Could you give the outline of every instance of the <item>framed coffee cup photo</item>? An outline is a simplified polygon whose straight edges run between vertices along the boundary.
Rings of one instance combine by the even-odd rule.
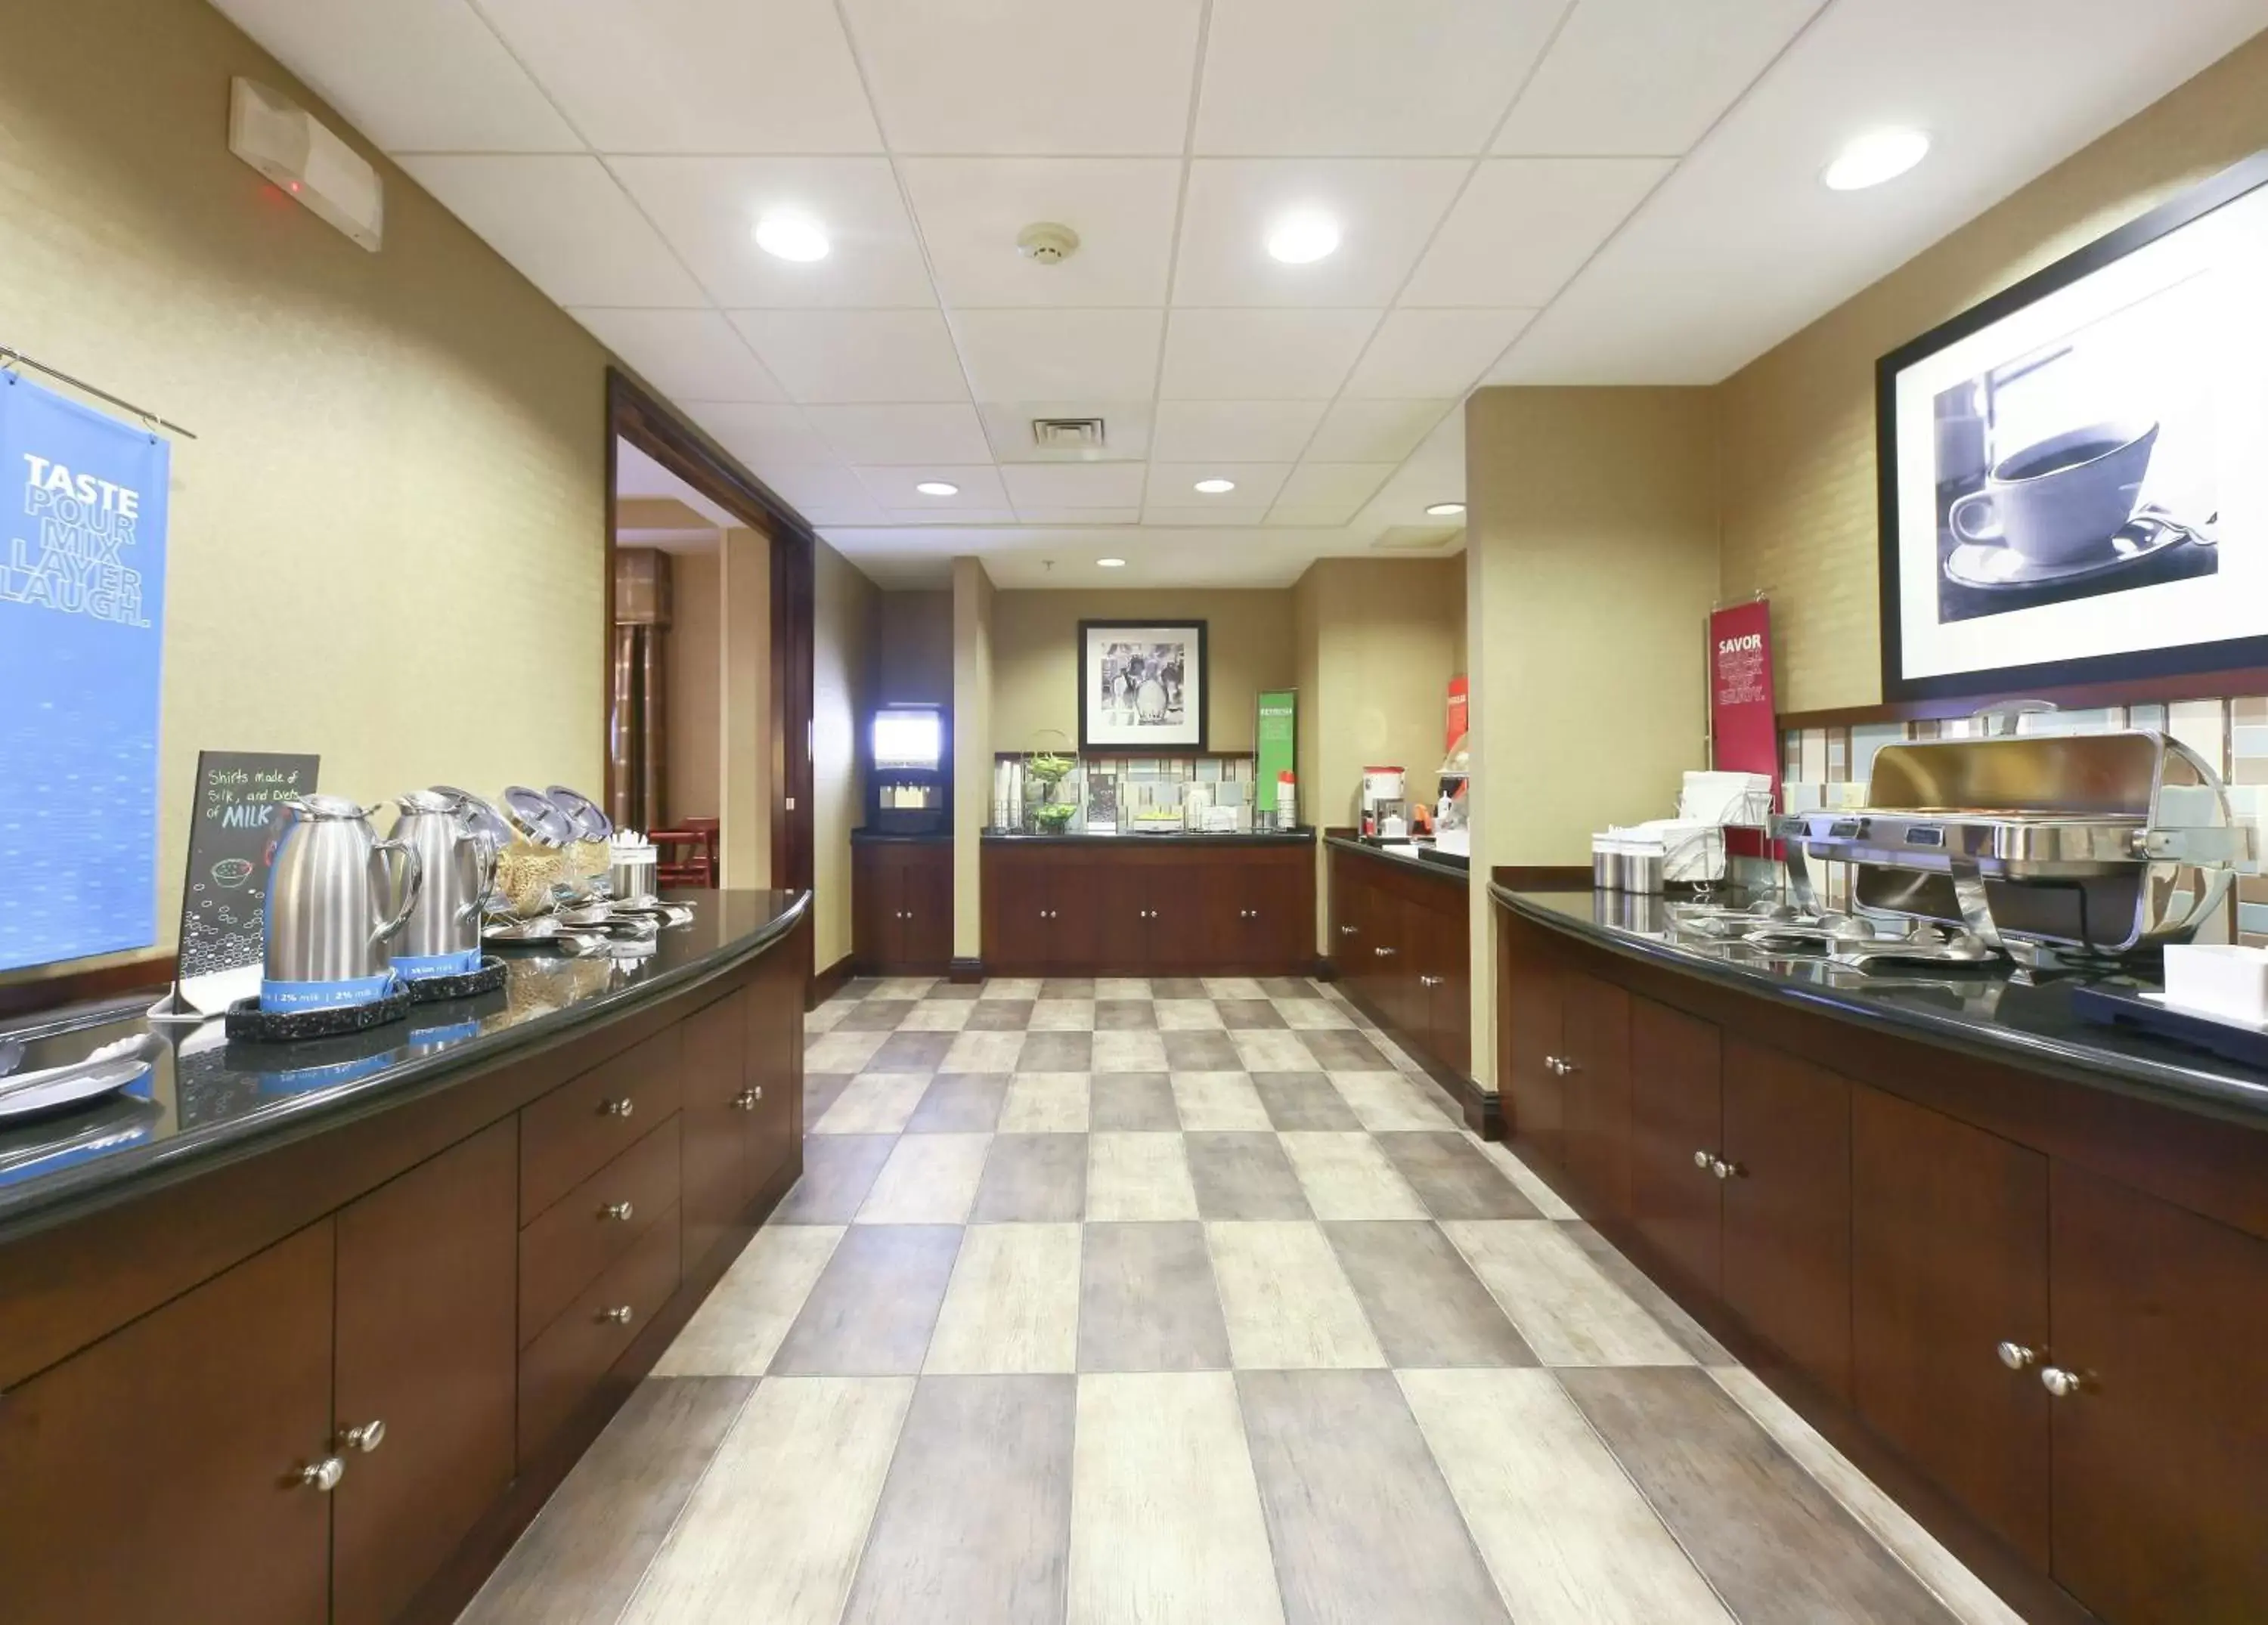
[[[1207,746],[1208,659],[1205,621],[1153,622],[1085,619],[1079,623],[1079,748],[1169,754],[1176,748],[1203,752]]]
[[[2041,271],[1880,360],[1876,377],[1884,698],[1891,702],[2152,680],[2268,665],[2268,153],[2260,154]]]

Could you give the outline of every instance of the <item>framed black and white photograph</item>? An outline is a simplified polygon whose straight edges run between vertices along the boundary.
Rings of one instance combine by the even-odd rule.
[[[2259,156],[2066,258],[1883,358],[1878,366],[1884,697],[1892,702],[2234,669],[2268,662],[2268,155]]]
[[[1206,749],[1207,678],[1206,624],[1204,621],[1155,622],[1081,621],[1079,626],[1080,697],[1079,746],[1083,749],[1130,749],[1141,752]]]

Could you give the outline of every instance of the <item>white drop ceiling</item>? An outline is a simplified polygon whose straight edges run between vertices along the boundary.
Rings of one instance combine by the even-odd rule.
[[[2219,57],[2268,23],[2262,0],[2184,0],[2138,13],[2130,0],[215,0],[526,275],[885,584],[935,582],[954,554],[979,553],[1002,585],[1283,585],[1319,555],[1365,553],[1463,492],[1462,396],[1482,383],[1713,383]],[[1935,147],[1920,170],[1871,193],[1828,193],[1817,173],[1845,139],[1886,123],[1925,128]],[[1275,222],[1295,210],[1329,212],[1344,232],[1337,253],[1305,267],[1278,264],[1263,246]],[[801,265],[759,251],[752,227],[776,209],[821,221],[833,252]],[[1030,419],[1102,415],[1109,441],[1093,461],[1034,447]],[[1083,246],[1053,268],[1019,257],[1016,233],[1037,220],[1071,225]],[[913,489],[938,479],[961,487],[949,500]],[[1236,481],[1217,497],[1190,489],[1204,477]]]

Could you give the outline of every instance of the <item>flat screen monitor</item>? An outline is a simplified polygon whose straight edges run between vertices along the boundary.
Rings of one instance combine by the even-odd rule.
[[[944,733],[941,709],[934,706],[889,706],[876,711],[872,724],[873,761],[877,768],[934,771],[940,766]]]

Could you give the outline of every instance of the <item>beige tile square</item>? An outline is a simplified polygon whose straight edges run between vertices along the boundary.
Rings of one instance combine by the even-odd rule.
[[[1241,1072],[1174,1073],[1170,1079],[1182,1126],[1185,1131],[1272,1131],[1273,1125],[1248,1076]]]
[[[828,1032],[806,1042],[805,1062],[806,1071],[826,1073],[856,1073],[861,1071],[890,1034],[880,1031],[838,1031]]]
[[[807,1043],[811,1038],[833,1031],[854,1006],[854,1002],[844,1000],[828,1000],[805,1015],[805,1031]]]
[[[1101,1030],[1095,1033],[1093,1052],[1093,1069],[1097,1072],[1153,1072],[1167,1070],[1162,1036],[1155,1031],[1123,1030]]]
[[[998,1122],[1001,1133],[1085,1133],[1089,1126],[1091,1074],[1034,1072],[1015,1074],[1011,1079]]]
[[[869,996],[880,999],[919,1001],[927,997],[940,979],[933,977],[884,978]]]
[[[968,1020],[976,1001],[967,1000],[924,1000],[917,1004],[899,1024],[899,1031],[961,1031]]]
[[[1505,1143],[1483,1141],[1467,1132],[1469,1136],[1530,1202],[1545,1219],[1576,1220],[1581,1216],[1535,1173]]]
[[[876,1073],[853,1077],[809,1132],[816,1134],[901,1134],[930,1082],[926,1075]]]
[[[1096,1000],[1149,1000],[1152,996],[1151,982],[1145,978],[1097,978],[1096,985]]]
[[[1223,1026],[1219,1012],[1211,999],[1160,999],[1154,1004],[1159,1030],[1163,1031],[1214,1030]]]
[[[839,1225],[769,1225],[757,1232],[653,1367],[654,1377],[762,1375],[845,1231]]]
[[[1207,1243],[1223,1306],[1233,1363],[1238,1369],[1262,1370],[1384,1367],[1386,1361],[1356,1295],[1317,1223],[1304,1221],[1218,1222],[1206,1224]]]
[[[1276,1007],[1291,1030],[1349,1029],[1354,1026],[1352,1018],[1345,1008],[1328,999],[1284,999],[1276,1001]]]
[[[1548,1365],[1691,1364],[1691,1357],[1612,1281],[1551,1220],[1444,1221],[1440,1224],[1543,1363]]]
[[[1037,1000],[1042,985],[1041,980],[1036,978],[989,978],[983,983],[979,994],[979,998],[992,999]]]
[[[1025,1036],[1021,1031],[998,1032],[965,1029],[957,1033],[937,1070],[948,1073],[1008,1073],[1013,1071]]]
[[[1400,1072],[1331,1072],[1329,1076],[1366,1129],[1374,1132],[1405,1130],[1444,1131],[1454,1127],[1441,1111]]]
[[[903,1136],[893,1149],[852,1222],[858,1224],[960,1224],[967,1222],[993,1136],[988,1134],[928,1134]]]
[[[1090,1135],[1086,1216],[1089,1222],[1196,1220],[1198,1210],[1183,1139],[1180,1133],[1105,1133]]]
[[[1080,1275],[1081,1226],[1073,1223],[990,1224],[972,1227],[964,1236],[924,1368],[929,1375],[1075,1371]]]
[[[1213,999],[1262,999],[1267,996],[1256,980],[1244,977],[1206,977],[1202,979],[1208,997]]]
[[[1095,1025],[1094,1004],[1093,1001],[1041,998],[1035,1002],[1027,1025],[1027,1031],[1092,1031]]]
[[[1423,1220],[1431,1217],[1417,1194],[1367,1132],[1296,1131],[1281,1134],[1282,1145],[1311,1207],[1319,1220]]]
[[[1247,1072],[1296,1071],[1311,1072],[1317,1067],[1315,1055],[1294,1032],[1286,1029],[1251,1029],[1233,1031],[1228,1034]]]

